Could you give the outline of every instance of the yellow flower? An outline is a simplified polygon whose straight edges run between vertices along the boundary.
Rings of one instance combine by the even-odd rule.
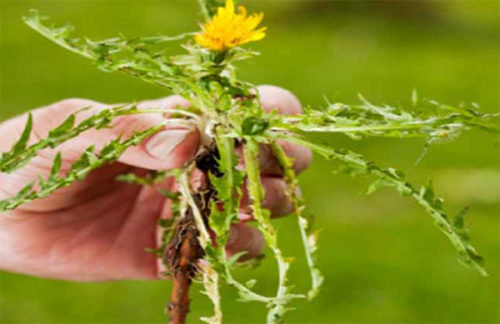
[[[195,39],[197,43],[204,47],[212,50],[223,51],[227,49],[253,41],[258,41],[265,37],[266,27],[256,28],[263,19],[263,13],[253,14],[247,17],[247,12],[245,8],[241,6],[238,9],[238,13],[235,13],[234,3],[233,0],[226,0],[225,7],[219,7],[217,13],[212,18],[212,20],[202,25],[202,33],[195,35]]]

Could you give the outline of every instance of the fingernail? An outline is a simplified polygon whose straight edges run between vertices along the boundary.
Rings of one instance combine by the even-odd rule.
[[[187,137],[191,130],[185,129],[173,129],[171,130],[166,130],[156,134],[148,141],[146,145],[146,149],[149,154],[154,157],[162,160],[166,160],[169,156],[172,151]]]

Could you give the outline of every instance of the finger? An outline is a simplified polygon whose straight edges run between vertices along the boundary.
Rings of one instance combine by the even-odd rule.
[[[131,147],[119,158],[120,162],[134,166],[149,169],[166,169],[178,167],[182,165],[196,154],[200,139],[198,131],[193,128],[177,127],[168,127],[152,136],[136,147]],[[127,138],[135,131],[142,131],[160,124],[166,119],[162,114],[145,114],[129,115],[118,117],[112,122],[112,127],[99,130],[92,129],[84,132],[77,137],[66,142],[60,147],[66,160],[75,160],[88,147],[93,144],[98,149],[117,137]],[[36,110],[34,114],[34,132],[39,137],[46,137],[50,130],[58,125],[70,114],[84,107],[91,107],[77,115],[77,123],[110,106],[84,99],[68,99],[45,108]],[[142,102],[137,106],[144,109],[148,108],[171,109],[185,106],[190,103],[178,96],[173,96],[158,100]]]
[[[312,153],[310,149],[293,143],[281,140],[276,141],[283,149],[285,153],[293,162],[293,168],[296,173],[300,173],[309,166],[312,160]],[[271,148],[269,145],[259,144],[259,150],[258,159],[260,167],[260,171],[262,175],[271,176],[281,176],[283,173],[279,162],[275,157]],[[245,164],[244,159],[243,148],[239,145],[236,149],[236,153],[239,157],[239,167],[243,169]]]
[[[259,93],[262,106],[267,111],[277,110],[281,114],[302,114],[302,108],[298,99],[289,91],[282,88],[270,85],[262,85],[256,88]],[[312,154],[309,149],[290,142],[282,141],[278,141],[284,150],[287,156],[293,160],[293,169],[298,173],[308,167],[312,159]],[[262,175],[282,175],[282,170],[270,147],[266,145],[260,145],[260,149],[258,157]],[[241,147],[237,151],[241,158],[243,156]],[[242,160],[239,167],[244,166],[244,162]]]
[[[259,92],[260,100],[263,108],[268,112],[276,109],[280,114],[288,115],[295,114],[302,114],[302,108],[299,100],[289,91],[285,89],[276,86],[268,85],[262,85],[257,87],[257,91]]]
[[[230,234],[226,246],[226,252],[229,258],[230,257],[235,254],[243,251],[248,252],[240,257],[239,261],[244,261],[255,257],[261,254],[264,247],[264,239],[261,233],[256,229],[250,226],[243,223],[240,223],[231,225]]]
[[[270,211],[272,217],[278,217],[286,215],[293,211],[293,204],[286,192],[287,186],[284,180],[280,178],[270,177],[262,177],[261,180],[265,195],[264,199],[262,203],[262,207]],[[248,193],[247,186],[243,186],[242,195],[240,206],[240,210],[242,213],[240,219],[245,220],[254,219],[251,215],[251,205],[250,207],[251,200]]]
[[[141,109],[162,109],[160,108],[169,109],[183,109],[187,108],[192,104],[188,100],[183,97],[179,95],[173,95],[171,96],[165,97],[157,99],[141,101],[137,106]]]

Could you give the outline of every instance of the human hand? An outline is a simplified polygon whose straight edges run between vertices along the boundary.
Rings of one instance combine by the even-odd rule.
[[[159,243],[158,218],[171,218],[170,202],[155,189],[116,181],[116,176],[122,173],[169,169],[179,167],[194,157],[200,144],[200,134],[196,129],[169,128],[157,133],[138,146],[129,148],[117,162],[94,171],[84,180],[58,190],[49,197],[20,206],[16,210],[0,214],[0,269],[38,276],[73,280],[153,279],[159,276],[161,264],[153,254],[146,252],[145,248],[155,248]],[[57,150],[45,149],[26,166],[10,174],[0,173],[0,200],[13,196],[25,185],[39,174],[45,176],[49,174],[53,159],[58,151],[62,152],[63,162],[62,171],[68,170],[70,166],[88,146],[95,144],[98,149],[121,133],[125,138],[135,130],[143,130],[161,123],[166,118],[158,114],[143,114],[119,117],[115,120],[112,128],[87,131],[59,146]],[[69,99],[33,111],[34,127],[30,143],[46,136],[49,130],[61,123],[68,115],[84,107],[91,107],[77,115],[77,122],[107,107],[103,104],[83,99]],[[292,206],[284,191],[285,185],[280,168],[268,147],[262,145],[259,157],[262,181],[266,195],[263,205],[271,211],[273,217],[282,216],[291,212]],[[251,220],[248,195],[244,189],[240,211],[240,223],[233,225],[226,249],[230,255],[240,251],[248,251],[247,257],[253,257],[261,253],[264,243],[261,233],[244,223]],[[284,114],[297,114],[302,111],[298,100],[288,91],[272,86],[260,86],[259,91],[264,109],[269,110],[275,109]],[[0,125],[0,152],[9,150],[22,131],[26,120],[25,115],[7,121]],[[311,154],[308,149],[281,141],[286,153],[294,159],[294,168],[298,173],[310,164]],[[139,108],[172,108],[189,106],[189,102],[178,96],[171,96],[163,99],[141,102]],[[173,179],[168,179],[161,185],[166,189],[172,189]]]

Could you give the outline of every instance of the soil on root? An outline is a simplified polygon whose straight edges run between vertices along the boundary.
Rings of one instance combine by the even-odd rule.
[[[185,323],[190,304],[189,295],[189,290],[192,280],[198,269],[197,264],[204,256],[204,252],[199,242],[199,231],[196,225],[192,208],[188,208],[178,221],[171,239],[167,245],[164,252],[164,262],[168,267],[172,275],[173,285],[170,301],[167,308],[170,324],[181,324]],[[216,192],[209,182],[208,177],[208,172],[216,176],[221,175],[217,165],[218,153],[215,146],[204,148],[198,155],[195,162],[198,169],[203,172],[205,180],[203,185],[191,194],[196,205],[202,216],[206,227],[209,228],[208,223],[208,218],[210,214],[211,201],[215,199]]]

